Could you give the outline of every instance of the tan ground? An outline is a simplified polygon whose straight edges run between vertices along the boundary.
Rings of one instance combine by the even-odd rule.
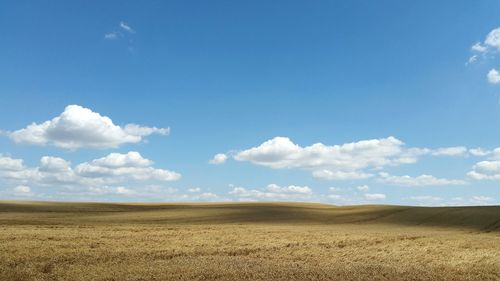
[[[372,206],[338,207],[314,204],[270,203],[239,204],[123,204],[0,202],[0,280],[415,280],[500,280],[500,207],[426,208],[390,206]]]

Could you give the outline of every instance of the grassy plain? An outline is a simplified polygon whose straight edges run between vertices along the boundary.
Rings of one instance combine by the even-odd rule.
[[[500,280],[500,206],[480,207],[429,208],[397,206],[359,206],[339,207],[317,204],[281,203],[183,204],[113,204],[89,203],[9,202],[0,202],[0,280],[227,280]]]

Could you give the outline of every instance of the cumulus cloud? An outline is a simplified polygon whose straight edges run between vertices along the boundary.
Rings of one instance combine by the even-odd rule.
[[[145,181],[153,180],[164,181],[171,181],[180,179],[180,174],[170,171],[151,167],[152,161],[144,158],[137,152],[129,152],[126,154],[112,153],[105,157],[88,162],[83,163],[76,166],[75,171],[79,175],[91,178],[108,178],[124,180],[129,179]]]
[[[6,156],[0,155],[0,179],[12,181],[25,184],[31,179],[39,178],[39,174],[38,169],[28,168],[24,163],[23,159],[16,159]]]
[[[22,129],[7,133],[10,138],[17,143],[24,143],[38,145],[52,145],[66,149],[93,148],[115,148],[122,144],[129,143],[139,143],[144,137],[154,134],[167,135],[169,132],[169,128],[144,127],[134,124],[129,124],[123,127],[114,124],[110,118],[78,105],[68,105],[62,114],[50,120],[39,124],[33,123]]]
[[[491,48],[492,48],[498,51],[500,51],[500,28],[495,28],[488,34],[484,42],[485,47],[484,46],[479,49],[479,50],[483,52],[487,50],[483,48]]]
[[[467,65],[474,63],[480,58],[494,58],[500,51],[500,28],[496,28],[490,31],[483,42],[477,42],[470,48],[473,54],[468,60],[466,64]],[[500,74],[497,70],[493,68],[488,72],[487,77],[489,83],[496,84],[500,83]]]
[[[217,165],[225,163],[227,159],[228,158],[226,154],[220,153],[218,154],[216,154],[210,161],[209,159],[209,164],[212,164]]]
[[[477,163],[472,167],[472,171],[470,171],[467,175],[471,178],[477,180],[496,180],[500,179],[500,160],[490,160],[486,161],[482,161]]]
[[[365,179],[373,176],[373,171],[379,170],[387,166],[394,166],[415,163],[419,157],[426,155],[439,156],[448,156],[467,155],[467,147],[448,147],[435,149],[423,148],[406,148],[403,142],[394,137],[366,140],[338,145],[326,145],[319,143],[308,146],[302,147],[294,143],[287,137],[275,137],[255,147],[238,152],[233,156],[235,160],[252,162],[251,163],[276,169],[302,169],[311,171],[314,177],[329,180],[342,180]]]
[[[500,83],[500,74],[496,69],[492,69],[488,72],[487,77],[489,82],[493,84],[497,84]]]
[[[0,153],[0,171],[13,171],[20,170],[24,168],[24,165],[23,160],[19,159],[14,159],[10,157],[1,155]]]
[[[401,186],[432,186],[455,185],[463,185],[468,183],[463,180],[450,179],[440,178],[430,175],[426,175],[424,174],[416,177],[412,177],[407,175],[401,176],[396,176],[383,172],[379,173],[379,177],[380,175],[379,181],[380,181],[386,184]]]
[[[235,159],[239,161],[249,161],[255,164],[266,166],[277,169],[282,168],[308,168],[312,169],[320,167],[337,167],[341,170],[345,170],[350,171],[370,166],[375,167],[381,167],[389,164],[393,161],[392,157],[399,155],[402,149],[403,143],[397,139],[393,137],[382,139],[367,140],[339,145],[328,146],[321,143],[317,143],[310,146],[302,147],[292,142],[289,138],[283,137],[276,137],[265,142],[257,147],[252,148],[240,152],[235,155]]]
[[[20,185],[49,187],[70,188],[83,188],[89,190],[97,191],[102,190],[101,193],[132,194],[125,186],[111,187],[110,185],[117,184],[139,182],[159,182],[174,181],[180,179],[181,175],[175,172],[163,169],[159,169],[152,167],[153,161],[144,158],[137,152],[129,152],[125,154],[112,153],[105,157],[82,163],[73,168],[70,162],[58,157],[47,156],[41,157],[39,166],[35,167],[29,167],[25,165],[21,159],[13,159],[4,155],[0,159],[0,182],[7,182]]]
[[[478,42],[474,43],[471,47],[471,51],[473,54],[469,59],[467,64],[476,62],[479,57],[484,57],[487,55],[494,55],[500,51],[500,28],[496,28],[491,31],[487,35],[483,42]]]
[[[201,188],[195,187],[197,188],[188,188],[188,192],[192,193],[196,193],[201,192]]]
[[[253,201],[258,200],[264,200],[271,201],[275,200],[284,201],[292,201],[297,200],[301,201],[311,199],[312,191],[308,186],[297,186],[293,185],[287,186],[281,186],[274,184],[269,184],[266,188],[262,189],[249,189],[242,187],[233,187],[233,189],[228,193],[241,199]]]

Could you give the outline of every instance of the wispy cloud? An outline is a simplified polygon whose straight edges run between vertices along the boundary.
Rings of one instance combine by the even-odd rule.
[[[121,20],[115,30],[108,32],[104,34],[104,39],[107,40],[129,39],[131,39],[129,37],[136,33],[135,29],[134,29],[127,23]],[[130,43],[132,41],[130,40],[126,40]],[[132,46],[129,46],[129,49],[132,49]]]
[[[111,33],[106,33],[104,36],[105,39],[111,40],[118,39],[119,35],[119,33],[115,32],[109,32]]]
[[[383,172],[379,173],[379,177],[380,175],[379,181],[386,184],[401,186],[433,186],[456,185],[463,185],[468,183],[463,180],[440,178],[430,175],[421,175],[416,177],[412,177],[407,175],[401,176],[396,176]]]
[[[119,24],[120,28],[121,28],[126,31],[130,33],[136,33],[136,32],[130,25],[123,21],[122,20]]]

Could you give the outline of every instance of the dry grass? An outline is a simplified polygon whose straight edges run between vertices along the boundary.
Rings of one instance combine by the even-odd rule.
[[[270,280],[500,280],[500,207],[450,208],[427,208],[384,206],[337,207],[315,204],[137,204],[46,203],[26,202],[1,202],[0,207],[0,280]]]

